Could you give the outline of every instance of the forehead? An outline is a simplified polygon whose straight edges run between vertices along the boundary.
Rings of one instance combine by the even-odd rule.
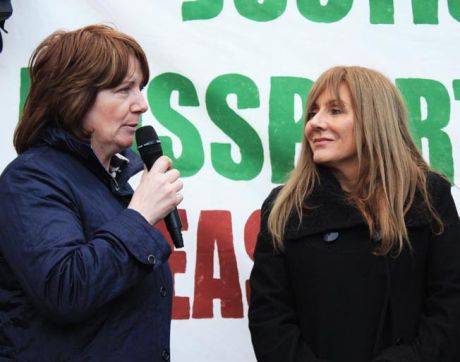
[[[130,55],[129,60],[127,72],[124,78],[126,80],[130,80],[136,78],[143,78],[143,72],[141,66],[141,65],[138,59],[132,55]]]
[[[333,88],[332,87],[326,88],[322,91],[321,91],[313,102],[313,104],[317,104],[337,102],[348,104],[351,104],[351,95],[348,86],[342,82],[337,87]]]

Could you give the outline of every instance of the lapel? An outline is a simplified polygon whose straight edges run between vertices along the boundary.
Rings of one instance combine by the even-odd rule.
[[[295,212],[292,213],[288,222],[285,235],[286,240],[302,238],[306,236],[360,226],[366,226],[367,224],[359,211],[348,203],[347,199],[347,195],[341,188],[337,180],[329,169],[325,167],[319,167],[320,182],[315,188],[311,195],[306,199],[305,203],[307,207],[304,212],[301,222]],[[420,194],[417,192],[412,206],[406,215],[405,219],[407,228],[423,226],[429,224],[430,220],[428,211],[422,201]]]
[[[43,129],[37,139],[36,145],[45,144],[71,154],[81,162],[103,182],[108,185],[112,192],[118,195],[129,197],[132,195],[133,191],[128,182],[129,178],[143,169],[143,164],[140,156],[130,149],[125,150],[119,153],[130,161],[124,165],[116,175],[116,181],[119,189],[115,189],[113,183],[111,175],[102,165],[93,151],[89,143],[82,142],[69,133],[60,128],[50,126]]]

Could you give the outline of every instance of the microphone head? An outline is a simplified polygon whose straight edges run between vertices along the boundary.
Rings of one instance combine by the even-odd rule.
[[[152,126],[144,126],[136,129],[136,136],[137,148],[140,155],[146,167],[150,170],[156,160],[163,154],[160,141],[157,134]]]
[[[137,129],[135,135],[136,139],[137,147],[139,150],[144,147],[149,145],[161,143],[160,142],[159,138],[156,132],[152,126],[148,125],[149,126],[143,126]]]

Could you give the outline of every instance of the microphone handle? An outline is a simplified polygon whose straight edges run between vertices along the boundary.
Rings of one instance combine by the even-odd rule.
[[[175,248],[182,248],[184,245],[181,231],[182,227],[181,221],[176,207],[169,214],[165,216],[164,220],[168,231],[174,244]],[[140,154],[142,159],[148,170],[150,170],[156,160],[163,155],[160,144],[146,147]]]
[[[179,214],[177,208],[174,208],[172,212],[167,215],[166,216],[164,220],[167,228],[170,234],[172,240],[174,244],[175,248],[181,248],[184,246],[183,241],[181,230],[182,230],[182,226]]]

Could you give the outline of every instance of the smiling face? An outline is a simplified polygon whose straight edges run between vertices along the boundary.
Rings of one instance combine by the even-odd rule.
[[[122,83],[114,88],[101,90],[98,93],[94,104],[85,116],[83,120],[83,129],[90,134],[90,143],[96,155],[103,165],[107,168],[113,155],[131,146],[134,140],[135,131],[139,121],[140,115],[147,110],[147,104],[141,92],[143,77],[139,61],[131,55],[127,74]]]
[[[354,176],[358,168],[358,163],[356,141],[354,130],[355,115],[352,106],[352,102],[350,92],[346,85],[342,83],[339,88],[339,100],[334,94],[327,90],[322,92],[316,100],[309,111],[308,118],[305,128],[305,136],[312,151],[314,163],[323,164],[336,170],[347,176]]]

